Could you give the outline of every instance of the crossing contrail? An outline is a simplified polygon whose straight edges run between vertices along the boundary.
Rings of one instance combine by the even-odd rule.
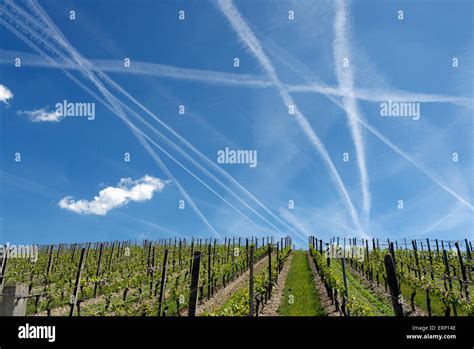
[[[429,178],[437,185],[451,195],[459,202],[473,211],[473,206],[465,199],[460,195],[451,189],[432,173],[427,169],[420,162],[409,155],[377,129],[373,126],[360,114],[355,116],[357,120],[362,126],[383,143],[410,163]],[[309,84],[311,84],[311,80],[319,80],[319,77],[313,72],[303,63],[269,40],[266,41],[266,46],[270,52],[293,71],[301,78]],[[331,101],[342,110],[344,111],[344,106],[342,102],[332,94],[323,95]]]
[[[263,216],[251,206],[247,203],[231,189],[188,154],[178,146],[140,116],[140,115],[120,101],[119,102],[122,107],[132,114],[162,140],[190,162],[215,182],[228,193],[258,217],[268,224],[270,226],[280,233],[282,233],[280,229]],[[258,226],[254,221],[244,214],[224,198],[213,189],[173,156],[154,141],[147,137],[147,140],[161,151],[198,181],[232,208],[243,217],[256,226]]]
[[[365,230],[360,222],[358,214],[353,204],[345,186],[324,145],[314,131],[306,118],[298,109],[291,96],[279,79],[277,74],[270,60],[264,51],[259,41],[253,33],[237,9],[231,1],[219,0],[218,5],[220,9],[225,16],[240,39],[250,50],[260,63],[273,83],[284,103],[289,108],[294,106],[294,115],[296,120],[308,138],[310,142],[320,154],[329,172],[330,176],[336,187],[348,210],[353,222],[360,233],[366,235]]]
[[[354,85],[352,65],[348,39],[349,28],[347,11],[345,5],[344,0],[336,0],[336,12],[334,26],[334,39],[333,46],[336,74],[339,84],[340,89],[345,95],[342,99],[353,141],[355,146],[357,163],[359,170],[361,184],[363,212],[362,219],[367,227],[370,218],[371,200],[371,194],[369,188],[369,177],[366,164],[365,148],[361,129],[357,117],[359,114],[359,110],[356,99],[353,96]],[[349,59],[347,66],[343,66],[343,59]]]
[[[257,75],[185,68],[155,63],[132,61],[131,67],[125,67],[122,60],[87,59],[91,70],[124,74],[129,74],[199,83],[228,87],[263,88],[269,88],[273,85],[268,79]],[[316,93],[328,96],[343,97],[349,97],[370,102],[385,102],[389,101],[398,102],[444,103],[449,103],[473,109],[474,104],[470,98],[436,94],[429,94],[393,89],[355,88],[350,95],[339,88],[320,83],[309,82],[305,84],[283,84],[290,93]],[[55,69],[62,68],[70,70],[80,70],[79,66],[73,62],[56,62],[52,64],[35,54],[19,51],[0,49],[0,65],[12,65],[17,57],[21,58],[23,66]]]
[[[221,239],[221,237],[195,204],[194,202],[180,183],[172,174],[153,149],[151,149],[149,145],[138,131],[128,119],[116,102],[111,94],[95,76],[91,72],[86,69],[81,57],[77,52],[71,52],[71,53],[78,64],[82,66],[83,72],[87,79],[91,80],[101,92],[107,100],[112,106],[105,104],[105,106],[111,108],[111,111],[122,119],[131,130],[134,135],[167,176],[174,182],[180,192],[197,215],[210,230],[214,234]],[[16,35],[24,41],[37,52],[43,52],[37,46],[5,21],[0,18],[0,22],[8,28],[12,33]],[[40,41],[50,47],[50,49],[54,49],[53,46],[45,42],[23,23],[14,17],[8,12],[4,8],[0,7],[0,11],[19,25],[28,31]]]
[[[243,217],[250,221],[252,223],[256,225],[249,217],[244,214],[224,198],[215,191],[191,171],[170,154],[144,134],[140,131],[136,129],[140,134],[141,136],[145,138],[147,142],[152,144],[159,149],[172,160],[176,163],[208,189],[216,195],[228,205],[232,208]],[[122,108],[127,108],[130,113],[135,113],[130,109],[124,104],[117,99],[113,99],[121,105],[113,109],[108,108],[115,113]],[[153,131],[157,132],[162,138],[166,137],[158,131],[152,126],[142,119],[136,112],[135,115],[140,121],[145,122],[147,126],[151,127]],[[123,114],[119,116],[123,119],[127,117]],[[153,158],[157,159],[156,158],[156,154],[151,154]],[[262,217],[265,221],[271,225],[271,223],[267,221]],[[277,231],[279,229],[272,225]],[[184,153],[183,155],[188,155]],[[255,213],[258,215],[258,212]]]
[[[289,226],[286,222],[276,215],[270,210],[257,198],[224,170],[213,162],[190,143],[165,123],[152,112],[111,79],[105,75],[103,75],[104,80],[119,92],[129,99],[138,107],[151,117],[174,136],[187,147],[204,162],[234,185],[259,206],[268,214],[278,222],[290,230],[294,228]]]
[[[425,94],[417,94],[421,97],[413,98],[417,95],[406,91],[396,91],[398,92],[380,90],[380,94],[374,94],[375,90],[367,89],[359,89],[353,92],[355,98],[373,101],[381,101],[394,100],[407,101],[412,100],[422,102],[446,102],[469,106],[473,106],[470,100],[460,97],[456,97]],[[364,120],[358,121],[379,139],[415,165],[442,187],[469,207],[473,209],[470,204],[448,188],[438,181],[418,164],[403,152],[369,124]],[[330,91],[323,92],[329,97],[338,96],[344,97],[344,93],[337,88],[325,87],[322,85],[309,84],[292,87],[284,84],[290,91],[309,92],[323,93],[314,90],[324,88]],[[48,61],[36,55],[31,55],[42,62],[43,66],[55,67],[59,68],[61,66],[65,69],[80,69],[78,64],[71,62],[63,63],[52,61]],[[4,50],[0,56],[1,63],[5,63],[11,64],[12,60],[7,60],[3,54]],[[266,84],[268,86],[272,85],[270,81],[260,80],[264,82],[261,87]],[[93,63],[88,68],[94,70]],[[108,71],[105,66],[103,71]],[[124,72],[131,72],[126,70]],[[259,78],[257,75],[255,78]]]
[[[151,148],[144,138],[147,136],[137,129],[128,119],[121,108],[117,103],[118,100],[113,96],[110,93],[94,75],[87,72],[83,74],[96,85],[110,104],[108,104],[102,100],[102,102],[106,107],[123,120],[140,142],[145,149],[155,161],[167,176],[175,182],[179,190],[191,207],[202,221],[203,221],[216,236],[221,237],[207,219],[201,212],[194,203],[191,197],[190,197],[182,186],[172,174],[156,153]],[[82,57],[76,52],[72,53],[73,49],[71,46],[70,51],[73,55],[77,63],[84,69],[85,65],[82,61]],[[67,41],[62,40],[63,44]],[[55,35],[55,39],[59,36]],[[47,45],[51,48],[53,46]]]
[[[285,222],[271,211],[244,187],[225,171],[210,160],[170,127],[159,119],[156,115],[152,113],[119,85],[104,73],[99,71],[99,75],[109,84],[115,89],[132,101],[136,105],[148,114],[162,126],[171,133],[188,147],[203,160],[214,169],[229,180],[268,213],[274,219],[287,228],[291,230],[292,228]],[[72,52],[72,54],[79,58],[79,61],[84,61],[76,52],[72,47],[47,15],[35,1],[30,0],[29,3],[34,11],[37,13],[44,22],[45,26],[50,28],[50,35],[58,39],[62,45],[68,52]]]
[[[82,57],[73,51],[72,54],[75,55],[75,60],[76,60],[78,64],[76,64],[78,68],[79,69],[83,69],[84,65],[87,65],[82,62]],[[263,206],[264,205],[260,202],[248,192],[245,188],[241,187],[243,189],[244,189],[246,194],[251,196],[254,200],[256,200],[258,204],[264,207],[264,209],[273,215],[273,213]],[[65,46],[66,50],[70,51],[74,50],[70,47],[68,47],[68,45],[66,41],[62,39],[61,42],[63,47]],[[267,220],[261,216],[255,211],[251,208],[253,211],[255,213],[261,217],[268,223],[277,230],[279,231],[279,229],[274,226]],[[53,33],[49,33],[49,35],[55,38],[61,37],[60,34]],[[278,218],[280,222],[284,224],[287,228],[293,229],[287,225],[287,224],[277,217],[275,215],[274,218]],[[45,59],[49,64],[53,64],[53,65],[58,62],[52,62],[51,59],[47,59],[47,56]],[[50,24],[46,23],[42,23],[47,27],[52,28],[54,28],[54,26]],[[90,78],[90,72],[86,72],[86,78]],[[80,84],[76,80],[75,82],[82,88],[84,88],[84,86]],[[70,60],[65,64],[70,65],[71,65],[71,61]],[[234,182],[240,186],[235,180],[231,177]],[[33,47],[30,45],[35,51],[39,51]],[[117,85],[115,85],[115,88],[120,87]],[[50,48],[51,49],[51,45],[47,44]],[[66,74],[70,77],[71,78],[70,74]],[[109,81],[113,82],[113,81],[109,79]],[[114,112],[114,109],[110,111]],[[150,141],[149,137],[148,139],[147,137],[148,141]],[[156,156],[152,156],[155,158],[156,160]],[[212,162],[210,163],[214,165]],[[134,101],[137,103],[139,102]],[[206,159],[209,161],[211,160]],[[245,206],[249,207],[248,205]],[[124,92],[124,90],[121,91]],[[171,130],[173,129],[168,129]]]

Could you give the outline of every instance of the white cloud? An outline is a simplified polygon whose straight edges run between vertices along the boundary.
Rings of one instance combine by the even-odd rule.
[[[8,104],[8,102],[7,101],[12,98],[13,98],[13,93],[4,85],[0,84],[0,101],[5,103]]]
[[[116,187],[110,186],[100,191],[98,195],[91,202],[83,199],[75,201],[70,196],[66,197],[59,201],[59,206],[64,209],[80,214],[84,214],[88,215],[92,214],[105,216],[107,212],[115,208],[125,205],[130,201],[146,201],[152,198],[155,191],[161,192],[169,182],[150,176],[146,175],[142,178],[134,181],[130,178],[122,178]]]
[[[46,108],[30,111],[19,111],[18,114],[21,115],[25,115],[33,122],[58,122],[61,120],[62,116],[56,111],[47,111]]]

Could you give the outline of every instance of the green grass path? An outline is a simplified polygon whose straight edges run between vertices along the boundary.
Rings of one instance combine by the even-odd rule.
[[[307,251],[294,251],[291,265],[285,284],[282,301],[277,311],[280,316],[325,316],[325,312],[321,306],[318,294],[315,287],[313,277],[307,257]]]

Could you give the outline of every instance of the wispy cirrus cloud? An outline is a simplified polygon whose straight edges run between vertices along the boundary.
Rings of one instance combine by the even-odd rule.
[[[38,109],[29,111],[18,111],[18,115],[26,115],[30,121],[35,122],[59,122],[63,118],[61,114],[56,111],[48,111],[47,108],[40,108],[42,109]]]
[[[9,99],[13,98],[13,94],[5,85],[1,84],[0,85],[0,102],[3,102],[7,104]]]
[[[99,215],[104,216],[112,209],[125,205],[130,201],[134,201],[139,202],[151,200],[155,192],[160,192],[165,188],[169,181],[146,175],[140,179],[134,181],[130,178],[121,178],[116,187],[110,186],[100,191],[98,195],[94,199],[90,201],[82,199],[75,202],[70,195],[65,197],[59,201],[58,205],[63,209],[76,213],[86,215]]]

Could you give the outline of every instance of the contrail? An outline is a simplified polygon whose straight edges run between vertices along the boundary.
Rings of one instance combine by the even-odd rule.
[[[155,161],[167,177],[171,179],[185,199],[186,201],[201,220],[210,230],[217,237],[222,240],[220,235],[197,206],[194,201],[184,188],[164,163],[155,151],[149,145],[146,135],[142,132],[132,123],[129,120],[126,116],[123,110],[117,103],[118,99],[114,96],[96,79],[94,82],[100,90],[104,96],[112,105],[111,111],[122,119],[132,132],[137,139],[149,154]]]
[[[417,235],[416,237],[418,238],[418,237],[422,236],[431,231],[437,226],[445,221],[449,218],[461,208],[461,206],[459,206],[445,216],[440,219],[434,223],[429,227],[422,232],[422,233]]]
[[[221,239],[221,237],[194,203],[192,199],[181,185],[172,174],[156,153],[150,147],[136,129],[130,122],[123,113],[123,111],[118,107],[109,91],[100,83],[90,71],[87,71],[82,63],[82,59],[77,52],[70,52],[75,56],[74,58],[86,71],[84,75],[96,85],[107,100],[111,103],[113,107],[111,111],[121,118],[132,131],[133,133],[145,149],[169,178],[173,180],[181,193],[194,211],[203,222],[215,235]],[[24,41],[37,52],[41,52],[41,50],[33,43],[2,19],[0,17],[0,23],[3,23],[7,28]],[[0,12],[2,12],[12,19],[18,24],[23,27],[32,34],[40,41],[44,42],[48,46],[54,50],[52,46],[39,37],[21,22],[15,18],[1,7],[0,8]],[[106,103],[106,107],[110,107]]]
[[[357,102],[353,96],[352,98],[354,87],[352,62],[348,62],[348,67],[343,67],[343,58],[351,57],[349,51],[349,44],[347,38],[349,30],[348,16],[344,0],[336,0],[336,12],[334,26],[334,31],[335,35],[333,44],[334,60],[337,78],[339,83],[340,89],[344,94],[343,103],[356,151],[356,157],[360,175],[363,205],[363,221],[367,227],[370,218],[371,196],[369,189],[369,178],[367,169],[365,152],[361,129],[356,117],[359,113]]]
[[[168,139],[168,138],[142,118],[138,114],[120,101],[121,106],[143,123],[155,134],[166,143],[174,149],[214,181],[228,193],[238,200],[243,205],[254,213],[254,214],[280,233],[282,233],[279,228],[265,218],[257,211],[243,200],[232,190],[200,164],[174,143]],[[156,147],[203,185],[227,204],[243,217],[255,225],[258,226],[254,221],[244,214],[230,203],[196,175],[174,157],[155,142],[148,137],[145,138]]]
[[[183,138],[167,125],[136,100],[117,84],[105,74],[99,71],[99,75],[116,89],[132,101],[151,116],[164,127],[189,147],[196,153],[215,169],[230,180],[247,194],[269,214],[283,225],[291,229],[288,225],[267,208],[257,199],[243,187],[232,177],[202,154]],[[36,8],[37,12],[52,30],[56,31],[53,35],[60,38],[63,45],[68,51],[75,51],[65,38],[61,35],[59,30],[43,11],[39,7],[35,2],[31,2]]]
[[[460,202],[469,208],[474,212],[474,206],[458,194],[448,187],[433,175],[421,165],[411,157],[405,153],[396,145],[387,138],[381,133],[362,118],[356,118],[360,123],[374,135],[393,150],[404,158],[408,161],[419,170],[422,172],[438,185],[450,194]]]
[[[273,218],[288,229],[293,229],[288,224],[270,210],[257,198],[244,187],[236,180],[224,170],[213,162],[190,143],[165,123],[147,108],[144,106],[105,74],[99,73],[104,79],[108,83],[118,91],[125,96],[168,131],[191,150],[195,154],[203,161],[213,169],[228,180],[235,186],[242,191]]]
[[[365,230],[361,224],[358,216],[343,182],[328,153],[324,145],[317,136],[307,120],[297,107],[289,93],[280,81],[274,68],[271,62],[261,46],[261,44],[248,26],[243,18],[231,1],[219,0],[218,3],[220,9],[228,20],[240,39],[249,48],[265,70],[279,93],[284,103],[288,108],[293,105],[295,118],[300,126],[307,136],[311,143],[320,154],[329,171],[331,178],[335,184],[337,189],[345,204],[356,227],[362,234],[366,235]]]
[[[178,165],[210,191],[217,196],[240,215],[251,223],[258,227],[260,227],[254,221],[244,214],[238,209],[213,189],[205,182],[200,177],[195,174],[172,155],[151,139],[140,131],[140,132],[146,139],[150,143],[166,155]],[[244,201],[236,194],[217,178],[213,175],[181,149],[178,147],[180,154],[185,157],[208,176],[215,181],[242,204],[251,210],[256,215],[280,233],[282,233],[279,228],[274,225],[256,211]],[[121,106],[125,108],[148,127],[161,138],[171,146],[175,145],[171,141],[164,139],[167,138],[127,106],[118,100]]]
[[[155,223],[148,221],[132,216],[129,215],[119,211],[112,211],[111,214],[113,214],[125,217],[125,218],[134,220],[148,226],[152,227],[168,234],[175,237],[177,236],[186,237],[186,235],[182,234],[170,229]]]
[[[393,90],[378,89],[358,88],[348,97],[351,97],[370,102],[385,102],[389,101],[400,102],[440,103],[449,103],[473,109],[474,105],[473,100],[470,98],[436,94],[430,94],[407,91],[397,89]],[[329,94],[334,96],[343,97],[347,95],[338,88],[312,83],[311,84],[297,85],[288,85],[288,90],[293,93],[312,92],[323,94]]]
[[[359,120],[363,125],[365,127],[378,138],[387,145],[405,158],[410,162],[416,167],[418,168],[433,180],[444,189],[454,196],[464,204],[471,208],[472,211],[472,206],[459,196],[441,183],[437,180],[407,155],[406,155],[397,147],[376,130],[363,120]],[[385,100],[390,99],[394,100],[397,98],[384,96],[383,99]],[[48,64],[53,66],[57,63],[53,61]],[[403,96],[402,98],[406,101],[408,97]],[[86,88],[85,86],[81,86],[82,88]],[[433,95],[425,95],[429,97]],[[235,185],[239,185],[237,181]],[[211,162],[212,165],[216,165],[215,164]],[[242,187],[244,191],[246,189]],[[252,194],[247,192],[248,194],[250,195]],[[76,81],[77,85],[79,83]],[[334,95],[338,95],[337,93]],[[219,167],[216,168],[220,169]]]
[[[436,184],[451,195],[461,203],[472,210],[473,210],[473,206],[469,202],[447,186],[432,174],[421,164],[406,153],[390,140],[381,132],[370,124],[362,115],[356,115],[356,118],[361,125],[388,147],[401,156],[423,173]],[[283,51],[283,56],[288,56],[289,54],[275,44],[268,40],[267,45],[274,56],[281,60],[286,65],[304,80],[309,83],[309,76],[316,80],[320,78],[301,62],[290,55],[290,57],[282,57],[281,51]],[[340,100],[330,94],[325,94],[324,96],[333,102],[337,106],[344,111],[344,107]],[[291,59],[294,63],[290,62]]]
[[[279,231],[280,230],[273,225],[267,220],[260,215],[259,213],[254,210],[252,209],[254,208],[250,208],[250,209],[265,221],[268,223],[277,230]],[[58,34],[52,34],[50,33],[51,36],[55,36],[53,37],[56,38],[58,37]],[[64,44],[66,41],[63,40],[62,43],[63,41],[63,46],[68,44]],[[83,88],[85,87],[80,85],[82,84],[78,84],[81,88]],[[72,49],[73,48],[68,48],[67,47],[68,51]],[[248,208],[249,206],[245,203],[243,204],[247,206]],[[151,140],[147,137],[145,137],[148,139],[149,142]],[[82,66],[80,66],[79,69],[82,69]],[[47,45],[51,48],[51,47],[48,43]],[[88,74],[86,77],[90,78]],[[80,60],[83,60],[81,59],[83,58],[79,57]],[[47,61],[51,61],[49,60],[45,58]],[[205,183],[201,181],[201,183],[205,184]],[[114,110],[112,110],[110,111],[114,112]],[[235,210],[235,208],[231,205],[231,208],[232,206]],[[243,201],[240,199],[239,197],[240,201]],[[67,76],[71,77],[70,75]],[[215,191],[212,192],[216,193]],[[33,46],[32,48],[34,48],[36,50]],[[198,178],[197,178],[198,180],[200,179]],[[225,200],[224,200],[225,202],[227,201]],[[239,212],[238,209],[237,212]],[[254,222],[253,222],[254,224],[256,223]],[[282,223],[284,223],[286,225],[283,221]],[[209,186],[208,188],[210,189]],[[70,64],[69,62],[68,64]],[[77,81],[75,82],[77,83]],[[110,107],[108,108],[110,109]],[[168,153],[167,155],[169,155]],[[156,143],[155,144],[156,146]]]
[[[147,151],[158,164],[165,174],[177,185],[179,190],[185,199],[201,220],[207,225],[211,232],[221,240],[222,240],[221,235],[217,232],[213,226],[199,209],[194,202],[194,201],[167,167],[162,161],[160,157],[158,156],[144,139],[142,136],[137,137],[137,138]],[[139,133],[133,133],[139,136]]]
[[[298,234],[298,238],[306,244],[308,240],[307,240],[310,235],[310,233],[311,229],[307,229],[307,226],[303,223],[293,214],[290,211],[286,210],[282,210],[281,212],[282,216],[292,224],[298,227],[298,230],[302,233]]]
[[[57,192],[56,189],[50,188],[24,178],[7,172],[0,170],[0,182],[8,185],[9,186],[14,186],[20,189],[45,196],[46,197],[55,199],[59,196],[63,195],[64,193]]]
[[[192,200],[181,185],[162,162],[156,153],[154,153],[146,142],[142,142],[141,137],[145,137],[150,142],[157,146],[169,156],[165,151],[140,131],[127,119],[120,106],[117,105],[117,102],[122,103],[108,92],[102,84],[91,75],[87,74],[86,78],[92,79],[94,83],[101,91],[108,100],[115,106],[112,110],[108,105],[110,110],[122,119],[128,126],[132,127],[132,130],[144,147],[160,166],[165,173],[174,181],[177,182],[178,189],[187,200],[193,209],[197,210],[197,214],[220,239],[220,236],[196,207]],[[179,162],[177,163],[181,166],[197,179],[210,190],[244,217],[248,219],[248,217],[244,215],[237,209],[217,193],[198,177],[188,170]],[[85,65],[81,63],[82,58],[77,52],[74,54],[77,62],[83,66]],[[68,51],[73,52],[73,48],[69,46]],[[172,160],[177,161],[174,157],[171,156]],[[61,42],[66,43],[65,39]],[[54,36],[58,37],[59,34]]]
[[[269,214],[286,227],[292,229],[286,223],[276,216],[257,199],[243,187],[237,181],[218,166],[216,165],[201,153],[171,128],[167,125],[136,100],[117,84],[105,74],[99,71],[99,75],[116,89],[131,100],[143,110],[145,111],[164,127],[201,157],[216,170],[225,176],[241,189],[262,207]],[[50,30],[54,31],[53,36],[60,39],[62,44],[66,49],[74,54],[75,51],[72,47],[62,35],[59,29],[52,22],[44,11],[34,2],[30,1],[33,8],[37,13],[45,22],[46,26],[50,26]],[[81,56],[79,60],[83,60]],[[267,219],[262,218],[267,222]],[[257,212],[256,214],[261,217]],[[255,211],[251,208],[254,213]],[[270,223],[273,228],[274,226]],[[249,206],[244,203],[244,205]]]
[[[255,88],[271,88],[272,82],[257,75],[232,73],[184,68],[154,63],[132,61],[130,68],[124,67],[122,60],[87,59],[92,64],[89,68],[95,71],[140,75],[201,83],[221,86]],[[468,98],[445,95],[420,93],[395,89],[388,90],[380,89],[355,88],[350,96],[339,88],[313,82],[309,82],[305,84],[283,84],[290,93],[315,93],[340,97],[350,97],[360,100],[371,102],[386,102],[390,100],[394,102],[445,103],[449,103],[470,108],[474,106],[472,99]],[[25,52],[0,49],[0,65],[11,65],[15,58],[20,57],[25,66],[57,69],[62,68],[70,70],[80,70],[79,66],[73,62],[57,62],[53,64],[47,62],[37,55]]]

